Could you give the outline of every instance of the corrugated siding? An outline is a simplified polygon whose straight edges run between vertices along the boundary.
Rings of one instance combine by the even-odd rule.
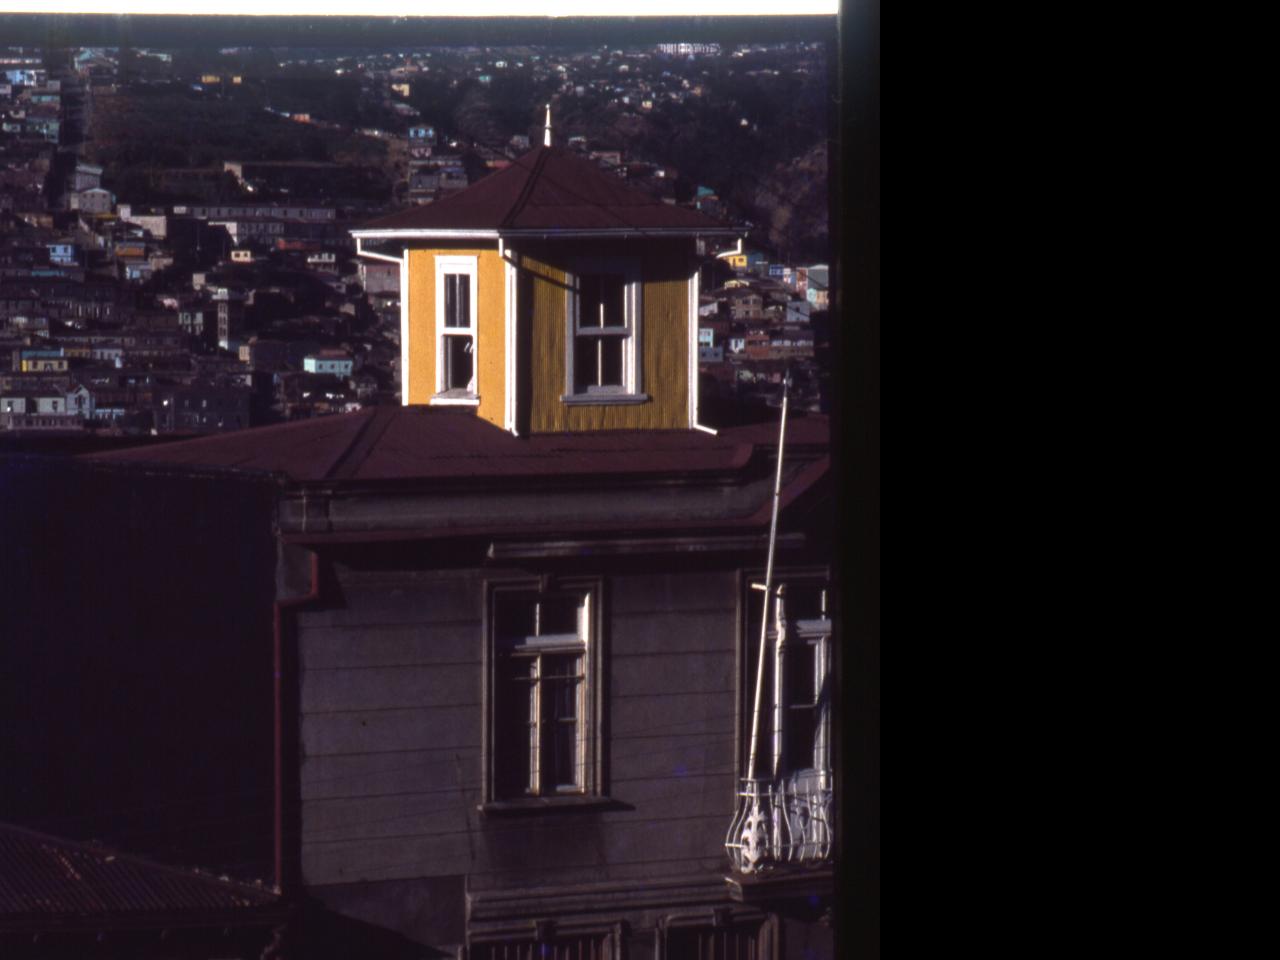
[[[505,290],[503,265],[496,249],[469,248],[415,249],[409,251],[410,317],[409,330],[410,404],[427,404],[435,391],[435,259],[437,255],[478,257],[477,306],[479,330],[477,348],[477,387],[481,400],[477,415],[502,427],[505,401]]]
[[[409,403],[414,404],[426,404],[435,390],[435,345],[434,341],[435,307],[434,250],[413,249],[409,251],[409,378],[410,390]]]
[[[481,399],[476,415],[500,427],[504,427],[505,397],[505,284],[504,267],[496,249],[478,251],[478,314],[479,318],[478,369],[477,389]]]
[[[531,352],[532,406],[529,419],[532,432],[554,432],[623,429],[682,429],[688,426],[688,279],[692,268],[688,248],[682,243],[632,244],[612,249],[605,245],[571,247],[567,245],[534,247],[522,256],[522,265],[535,276],[530,307],[521,309],[521,321],[533,323]],[[566,382],[566,317],[565,266],[574,255],[633,254],[638,250],[642,257],[642,387],[652,401],[638,405],[568,406],[561,401]]]

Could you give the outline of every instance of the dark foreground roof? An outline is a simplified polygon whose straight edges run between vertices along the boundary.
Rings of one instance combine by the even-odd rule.
[[[152,463],[173,466],[240,469],[276,473],[298,483],[346,481],[357,482],[618,475],[630,476],[735,471],[744,467],[757,446],[776,445],[777,423],[766,423],[729,429],[714,435],[692,430],[615,431],[551,434],[517,438],[466,411],[416,406],[377,406],[361,411],[159,445],[84,455],[83,459],[115,463]],[[824,416],[796,416],[788,425],[787,446],[827,447],[828,421]]]
[[[0,825],[0,925],[74,919],[106,919],[179,914],[203,917],[230,911],[253,913],[253,908],[276,906],[281,898],[271,890],[155,863],[140,858],[7,825]]]
[[[711,233],[734,234],[731,227],[694,210],[668,204],[646,192],[626,185],[618,178],[564,148],[539,146],[510,164],[460,192],[435,203],[398,212],[365,223],[356,231],[461,230],[535,231],[542,230]]]

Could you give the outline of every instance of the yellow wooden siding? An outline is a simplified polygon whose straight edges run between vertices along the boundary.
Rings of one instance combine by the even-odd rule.
[[[680,242],[660,244],[633,244],[611,250],[603,244],[576,248],[543,246],[522,254],[521,266],[533,276],[530,304],[520,310],[521,322],[532,323],[530,365],[531,389],[530,432],[568,432],[621,429],[682,429],[688,427],[688,282],[691,266],[689,252]],[[640,253],[642,262],[642,390],[652,399],[636,405],[569,405],[562,402],[566,381],[566,313],[565,266],[576,255]]]
[[[460,248],[409,250],[409,403],[428,404],[436,391],[436,319],[435,256],[477,256],[477,390],[480,397],[477,415],[500,427],[504,427],[505,389],[505,285],[503,264],[496,249]]]

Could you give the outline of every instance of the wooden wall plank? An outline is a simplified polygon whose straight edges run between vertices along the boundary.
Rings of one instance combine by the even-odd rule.
[[[304,762],[301,775],[301,794],[304,801],[402,794],[424,794],[458,782],[478,782],[481,772],[479,747],[444,746],[440,748],[372,754],[357,754],[338,756],[309,756]]]
[[[417,667],[407,666],[361,669],[309,670],[304,673],[301,691],[301,708],[305,714],[346,711],[409,708],[428,704],[435,707],[479,705],[482,694],[482,679],[475,664]]]
[[[317,756],[442,748],[478,748],[481,740],[480,711],[477,707],[451,706],[365,712],[303,715],[301,719],[301,738],[306,756]]]
[[[738,600],[738,579],[734,570],[685,570],[670,572],[636,573],[613,577],[610,584],[611,610],[615,616],[641,615],[648,616],[656,612],[678,612],[683,616],[695,611],[736,611]]]
[[[342,588],[342,598],[335,598],[321,607],[300,610],[298,617],[300,629],[304,632],[312,627],[349,627],[390,624],[474,623],[478,637],[482,612],[483,586],[478,579],[468,582],[453,580],[424,580],[389,581]]]
[[[308,804],[302,823],[303,843],[329,843],[347,840],[365,840],[400,837],[443,835],[449,833],[466,833],[470,827],[468,810],[473,811],[479,795],[475,790],[453,785],[436,793],[319,801]]]
[[[679,652],[650,656],[629,656],[618,654],[611,658],[609,693],[612,698],[650,695],[665,695],[685,693],[701,694],[708,690],[727,690],[732,688],[736,662],[733,652],[727,650],[707,653],[689,653]],[[615,633],[619,648],[625,646]]]
[[[459,622],[434,623],[427,626],[417,622],[371,626],[345,627],[331,626],[306,628],[301,646],[303,670],[319,670],[343,668],[358,668],[444,666],[471,663],[478,671],[482,656],[482,641],[477,620]]]

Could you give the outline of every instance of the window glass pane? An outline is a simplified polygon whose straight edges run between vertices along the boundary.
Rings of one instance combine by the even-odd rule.
[[[625,307],[625,285],[622,275],[610,274],[601,278],[601,295],[606,323],[610,326],[622,326],[626,324]]]
[[[604,318],[601,309],[602,304],[601,291],[601,277],[597,275],[583,275],[580,280],[579,326],[583,328],[604,326]]]
[[[614,326],[624,326],[626,322],[625,309],[625,282],[622,274],[587,274],[580,277],[579,328]]]
[[[470,291],[469,274],[445,274],[445,307],[444,314],[446,327],[470,327]]]
[[[785,732],[784,757],[788,770],[794,771],[812,768],[814,764],[817,710],[811,706],[791,707],[787,712]]]
[[[791,637],[785,646],[787,660],[786,669],[787,701],[789,705],[813,704],[816,700],[815,677],[815,645]]]
[[[599,384],[603,386],[623,386],[623,340],[617,336],[611,338],[602,338],[599,347],[599,359],[600,367]]]
[[[537,599],[537,594],[530,591],[508,592],[504,591],[495,594],[495,633],[500,639],[510,641],[535,635],[535,606]]]
[[[445,380],[445,390],[464,390],[469,388],[473,372],[473,341],[471,336],[457,335],[444,337]]]
[[[518,796],[528,792],[533,784],[533,773],[536,768],[536,703],[534,693],[535,686],[536,660],[532,658],[510,658],[506,662],[497,700],[497,724],[495,733],[499,743],[507,745],[507,749],[501,750],[495,772],[498,792],[503,796]]]
[[[575,392],[588,392],[594,387],[622,387],[624,383],[623,359],[624,353],[624,338],[616,336],[593,336],[579,335],[575,350]]]
[[[823,616],[822,605],[823,583],[788,583],[785,600],[788,619],[819,619]]]
[[[552,788],[576,787],[580,786],[577,773],[577,725],[575,721],[560,721],[553,726],[553,743],[549,766],[554,778]]]
[[[580,598],[572,596],[544,597],[540,603],[540,612],[539,635],[564,634],[579,634],[579,620]]]
[[[575,392],[580,393],[586,392],[588,387],[598,385],[598,372],[597,338],[578,337],[575,345],[574,362],[574,376]]]

